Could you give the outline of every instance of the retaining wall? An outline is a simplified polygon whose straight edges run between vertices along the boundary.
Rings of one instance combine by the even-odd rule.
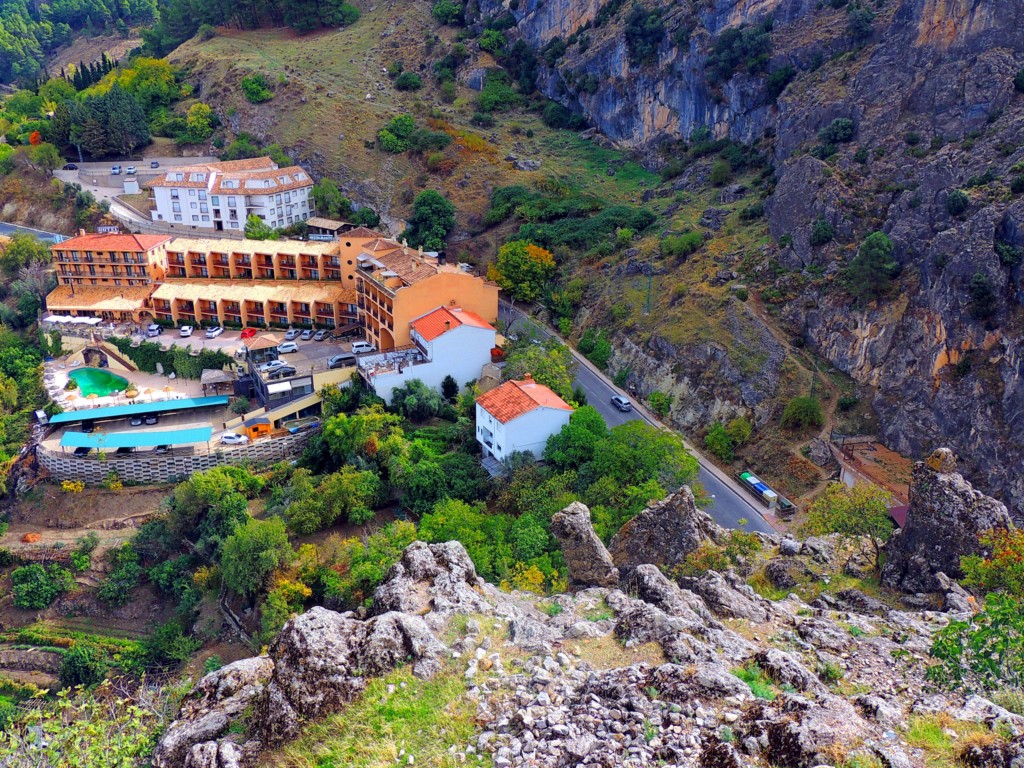
[[[164,483],[180,481],[196,473],[221,465],[238,465],[248,463],[264,465],[297,457],[315,432],[311,430],[292,435],[258,441],[253,444],[198,454],[187,454],[182,447],[180,455],[154,456],[151,451],[142,451],[118,457],[110,455],[103,462],[93,457],[78,457],[37,447],[38,461],[56,481],[69,480],[81,480],[88,484],[100,484],[114,471],[123,482],[138,483]]]

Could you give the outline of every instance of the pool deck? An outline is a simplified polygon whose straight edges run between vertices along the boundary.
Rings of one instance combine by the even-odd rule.
[[[90,398],[65,391],[70,371],[82,370],[81,366],[69,368],[66,357],[46,363],[44,367],[44,386],[52,400],[60,405],[63,410],[79,410],[105,406],[123,404],[127,402],[123,395],[105,396]],[[110,370],[111,375],[116,375],[126,379],[138,389],[141,401],[175,399],[183,397],[199,397],[204,395],[200,381],[177,378],[173,379],[166,375],[136,371],[132,372],[124,371],[116,373]]]

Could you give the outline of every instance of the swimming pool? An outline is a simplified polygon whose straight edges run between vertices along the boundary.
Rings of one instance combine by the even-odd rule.
[[[68,376],[79,384],[79,391],[82,396],[93,394],[100,396],[106,396],[116,391],[124,391],[129,384],[128,380],[107,370],[92,368],[80,368],[69,372]]]

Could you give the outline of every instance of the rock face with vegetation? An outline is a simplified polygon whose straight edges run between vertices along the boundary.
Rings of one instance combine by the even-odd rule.
[[[957,472],[954,454],[948,449],[937,449],[927,460],[914,464],[909,507],[905,526],[894,535],[885,547],[886,561],[882,570],[883,584],[912,593],[946,591],[949,583],[948,577],[963,577],[960,562],[964,556],[982,554],[979,534],[996,529],[1008,529],[1012,524],[1005,505],[977,491]]]
[[[972,756],[970,765],[997,766],[1005,755],[1019,754],[1024,720],[981,697],[936,693],[926,686],[924,661],[935,632],[950,623],[946,613],[899,611],[853,590],[845,598],[804,602],[794,594],[777,603],[756,596],[732,574],[709,573],[678,586],[649,563],[634,567],[625,582],[544,598],[522,592],[504,593],[478,579],[466,552],[457,542],[428,545],[417,542],[410,546],[377,591],[370,619],[315,608],[289,621],[266,655],[237,662],[206,676],[191,693],[155,751],[156,767],[215,768],[268,764],[266,750],[296,737],[323,717],[356,705],[373,680],[406,663],[416,677],[461,680],[474,713],[475,731],[450,743],[444,753],[459,761],[486,753],[495,766],[627,765],[661,763],[680,766],[847,765],[858,759],[873,765],[919,766],[934,758],[936,745],[921,732],[944,731],[941,757]],[[398,694],[395,685],[373,688],[384,700]],[[580,527],[589,527],[588,516],[578,514]]]

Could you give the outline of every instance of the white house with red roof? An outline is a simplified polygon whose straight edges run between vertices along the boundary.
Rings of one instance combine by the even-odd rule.
[[[529,373],[523,380],[510,380],[477,398],[476,407],[477,440],[481,445],[485,456],[502,461],[513,453],[529,451],[537,458],[541,457],[549,437],[559,432],[569,421],[573,408],[546,386],[535,381]]]
[[[496,329],[476,314],[453,306],[437,308],[410,321],[410,335],[412,342],[409,346],[359,358],[358,367],[360,374],[378,396],[391,403],[393,389],[416,379],[439,391],[444,377],[451,375],[460,387],[480,377],[483,366],[491,361],[492,350],[496,344]]]

